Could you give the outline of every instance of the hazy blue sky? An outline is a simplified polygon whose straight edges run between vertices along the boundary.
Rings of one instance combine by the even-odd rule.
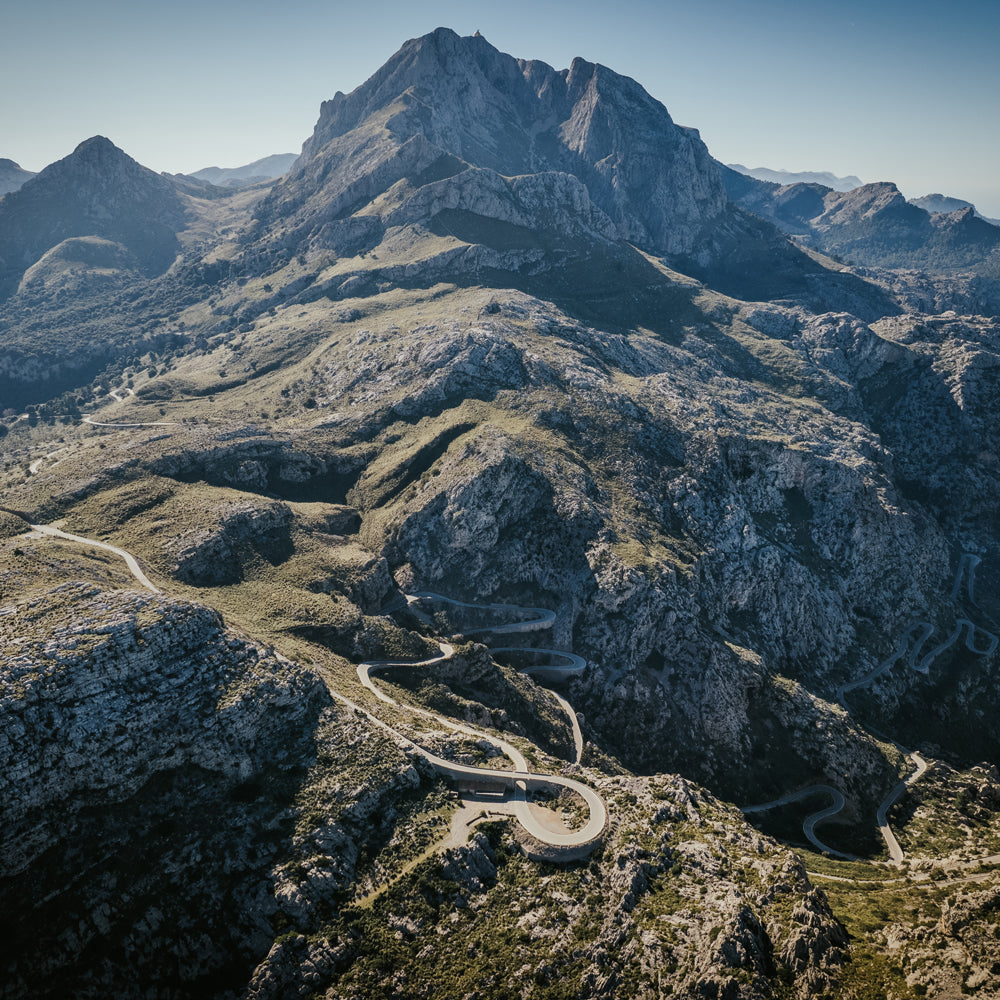
[[[407,39],[445,24],[466,35],[478,29],[501,50],[564,68],[577,54],[635,78],[666,105],[676,122],[697,127],[717,159],[754,166],[857,174],[865,181],[894,180],[908,197],[936,191],[974,201],[986,215],[1000,216],[1000,0],[830,0],[623,0],[612,2],[523,0],[405,3],[398,0],[268,0],[160,0],[27,0],[6,6],[0,24],[0,153],[35,171],[66,154],[83,138],[103,133],[141,162],[157,170],[188,172],[210,165],[235,166],[274,152],[297,151],[314,126],[321,100],[359,85]]]

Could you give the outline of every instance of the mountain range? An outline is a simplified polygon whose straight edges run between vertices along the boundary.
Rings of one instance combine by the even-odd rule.
[[[207,181],[214,185],[239,187],[277,178],[285,173],[297,158],[297,154],[289,153],[287,154],[273,154],[239,167],[231,168],[208,167],[194,172],[191,176],[198,179]]]
[[[946,214],[934,213],[906,200],[894,184],[885,182],[864,185],[847,192],[838,192],[822,185],[798,183],[782,186],[756,180],[723,167],[723,177],[731,200],[773,222],[786,233],[802,238],[807,245],[862,266],[918,270],[934,274],[977,275],[988,280],[985,286],[992,304],[984,308],[995,309],[996,280],[1000,272],[1000,229],[976,214],[971,205]]]
[[[933,216],[884,182],[841,193],[818,183],[769,184],[725,167],[634,80],[578,58],[564,71],[501,53],[483,38],[441,29],[408,42],[359,88],[325,102],[300,154],[273,182],[219,186],[233,177],[156,175],[98,136],[0,199],[0,715],[0,794],[5,804],[0,866],[9,996],[391,997],[940,996],[989,990],[1000,808],[998,662],[998,230],[966,208]]]
[[[976,210],[973,204],[964,200],[939,194],[928,194],[928,195],[910,200],[911,203],[931,213],[950,214],[965,209],[972,208],[976,216],[995,225],[1000,225],[1000,220],[994,219],[984,216]]]
[[[759,180],[771,182],[785,186],[797,183],[813,183],[822,185],[836,191],[846,192],[862,186],[863,182],[854,175],[839,177],[828,171],[802,171],[796,172],[759,167],[755,168],[748,168],[741,164],[732,163],[727,165],[732,170]]]

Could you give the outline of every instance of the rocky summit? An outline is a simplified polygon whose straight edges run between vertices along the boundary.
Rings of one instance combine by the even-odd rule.
[[[884,182],[840,193],[811,182],[779,186],[726,169],[637,82],[579,58],[564,70],[502,54],[483,38],[441,29],[407,43],[363,85],[323,103],[314,132],[283,176],[247,186],[154,174],[99,137],[0,198],[0,758],[0,885],[6,949],[0,997],[733,998],[993,995],[1000,825],[999,712],[1000,291],[993,229],[969,209],[933,216]]]

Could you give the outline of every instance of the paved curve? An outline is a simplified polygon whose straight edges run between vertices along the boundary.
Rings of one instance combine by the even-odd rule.
[[[418,662],[396,661],[367,662],[357,665],[358,675],[364,687],[385,703],[417,713],[457,732],[497,744],[515,765],[515,770],[488,769],[458,764],[441,758],[412,742],[408,741],[437,771],[453,778],[498,781],[513,789],[515,814],[522,827],[536,840],[553,846],[569,848],[586,846],[595,842],[603,834],[608,818],[606,806],[598,793],[583,783],[558,775],[532,773],[520,751],[511,744],[495,736],[421,708],[401,705],[376,686],[371,679],[371,672],[392,667],[431,666],[442,662],[453,654],[454,650],[448,643],[441,643],[442,656]],[[581,830],[556,833],[540,823],[532,814],[526,792],[532,788],[549,788],[553,785],[562,786],[575,792],[583,798],[589,808],[589,820]]]
[[[566,663],[533,664],[525,667],[517,668],[523,673],[537,673],[549,680],[560,680],[582,674],[586,668],[586,660],[578,655],[566,651],[539,647],[490,647],[491,654],[502,653],[524,653],[544,655],[553,660],[564,659]]]
[[[153,584],[144,573],[134,556],[125,550],[101,541],[65,532],[60,529],[47,525],[34,525],[30,525],[34,532],[99,548],[109,551],[123,558],[132,574],[142,586],[154,593],[161,593],[160,589]]]
[[[997,647],[998,637],[977,625],[967,618],[961,618],[956,621],[955,629],[948,638],[933,649],[917,663],[916,657],[922,647],[933,632],[933,627],[928,623],[920,623],[926,626],[925,632],[910,657],[910,666],[915,670],[924,674],[929,674],[930,667],[934,660],[958,640],[963,631],[966,633],[965,646],[971,653],[979,655],[991,655]],[[977,631],[983,632],[989,639],[989,644],[986,650],[977,649],[975,643],[975,636]]]
[[[567,715],[570,723],[574,742],[574,764],[581,764],[583,749],[583,738],[578,716],[570,703],[562,695],[550,689],[545,689],[557,700]],[[521,672],[528,673],[530,669]]]
[[[822,852],[828,853],[846,860],[858,860],[854,856],[840,852],[830,847],[820,840],[815,832],[815,826],[840,812],[846,806],[846,800],[842,793],[832,785],[816,784],[785,795],[771,801],[751,806],[742,807],[741,811],[745,814],[764,811],[809,797],[820,792],[829,794],[832,800],[831,805],[815,812],[806,817],[803,822],[803,831],[807,839]]]
[[[152,422],[100,422],[93,420],[90,416],[82,418],[82,422],[94,427],[117,428],[129,428],[159,426],[182,426],[179,422],[174,422],[158,421]]]
[[[561,776],[534,774],[528,771],[527,761],[518,749],[502,739],[421,708],[406,706],[409,710],[431,719],[452,730],[497,744],[515,765],[515,771],[472,768],[446,761],[413,744],[436,769],[452,777],[500,780],[515,792],[514,812],[522,827],[536,840],[558,847],[583,847],[595,842],[603,832],[608,820],[607,808],[599,795],[584,784]],[[554,785],[569,788],[578,793],[588,805],[590,816],[587,824],[580,830],[561,834],[549,830],[532,815],[527,798],[528,787],[550,787]],[[465,635],[476,632],[511,633],[534,631],[549,625],[555,618],[555,611],[502,604],[481,605],[457,601],[432,592],[424,591],[405,596],[406,605],[411,605],[423,599],[479,610],[514,612],[531,617],[504,625],[462,630]],[[561,678],[581,673],[586,667],[586,660],[566,651],[527,647],[501,647],[490,652],[513,652],[547,655],[554,659],[564,659],[564,663],[532,665],[521,669],[525,673],[537,672]],[[441,642],[441,656],[421,661],[376,661],[359,664],[357,669],[362,685],[383,702],[399,707],[398,703],[375,685],[371,678],[372,672],[393,667],[434,666],[454,655],[454,646]],[[574,741],[575,764],[580,762],[583,749],[583,740],[578,718],[571,704],[556,692],[550,692],[560,703],[570,720]]]
[[[973,595],[975,571],[981,560],[977,555],[966,553],[962,555],[958,566],[955,579],[950,597],[952,601],[958,600],[964,570],[968,570],[966,579],[968,596],[970,603],[975,604]]]
[[[65,446],[49,452],[44,455],[37,458],[30,463],[28,469],[30,475],[34,475],[38,474],[43,463],[49,459],[53,458],[69,449]]]
[[[463,602],[429,591],[420,591],[407,596],[407,603],[414,603],[421,600],[435,601],[480,611],[515,612],[521,615],[529,614],[533,617],[505,624],[462,629],[462,635],[470,635],[487,632],[495,634],[510,634],[541,630],[552,624],[556,618],[556,613],[550,609],[523,607],[505,604],[475,604]]]
[[[926,761],[916,752],[912,751],[908,755],[916,765],[916,771],[895,786],[878,807],[876,817],[879,830],[888,847],[891,863],[900,865],[904,859],[904,853],[888,822],[888,811],[891,807],[905,792],[908,786],[916,782],[926,771],[928,766]]]
[[[987,656],[992,655],[1000,644],[1000,638],[977,625],[968,618],[959,618],[950,636],[917,662],[920,652],[935,630],[934,624],[926,621],[917,622],[898,638],[891,654],[873,670],[858,680],[838,686],[835,698],[851,716],[851,710],[846,697],[848,692],[869,685],[893,667],[906,653],[914,633],[919,633],[906,659],[910,668],[927,676],[934,660],[957,641],[965,630],[965,646],[972,654]],[[875,735],[891,743],[914,763],[915,771],[893,787],[877,808],[876,817],[879,831],[887,846],[891,863],[901,865],[904,853],[888,822],[888,810],[927,770],[928,764],[918,753],[909,750],[868,726]],[[823,844],[815,835],[815,825],[838,814],[846,804],[842,794],[831,786],[819,784],[810,786],[770,802],[742,808],[743,813],[762,811],[792,802],[818,791],[824,791],[835,796],[831,806],[807,817],[803,822],[803,830],[807,838],[821,850],[848,859],[854,859]],[[981,560],[975,555],[964,553],[959,561],[950,597],[956,601],[961,590],[962,578],[966,576],[966,589],[970,603],[974,604],[974,572]],[[988,637],[988,646],[986,650],[977,649],[975,641],[977,630]]]

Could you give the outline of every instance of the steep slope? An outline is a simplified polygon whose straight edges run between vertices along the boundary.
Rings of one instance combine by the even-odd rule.
[[[314,676],[223,628],[219,616],[205,608],[112,587],[106,590],[78,580],[5,604],[0,615],[0,711],[5,722],[0,746],[4,820],[0,851],[0,898],[4,903],[3,996],[137,995],[141,984],[156,981],[174,994],[209,989],[227,963],[252,971],[260,938],[269,931],[269,915],[260,911],[260,899],[267,892],[266,866],[280,856],[293,823],[274,823],[275,814],[291,806],[307,759],[327,696]],[[12,580],[4,573],[0,586],[6,592]]]
[[[13,293],[23,273],[49,249],[72,237],[96,237],[122,244],[149,274],[163,271],[173,260],[180,247],[175,236],[184,224],[185,209],[173,183],[138,164],[104,137],[95,137],[80,144],[71,155],[51,165],[0,202],[0,300]]]
[[[560,73],[543,63],[520,61],[499,52],[480,36],[462,38],[446,28],[433,33],[407,43],[374,77],[349,95],[339,94],[322,106],[319,120],[295,168],[274,191],[259,216],[269,224],[284,218],[298,231],[319,235],[325,225],[345,218],[390,190],[404,203],[414,189],[445,184],[459,173],[474,191],[462,207],[493,215],[490,200],[509,201],[504,178],[518,177],[524,189],[534,177],[538,193],[522,195],[520,200],[589,202],[613,223],[615,235],[668,253],[690,250],[698,229],[724,211],[725,197],[706,150],[695,132],[675,126],[665,108],[632,80],[579,59]],[[384,210],[376,215],[392,226]]]

